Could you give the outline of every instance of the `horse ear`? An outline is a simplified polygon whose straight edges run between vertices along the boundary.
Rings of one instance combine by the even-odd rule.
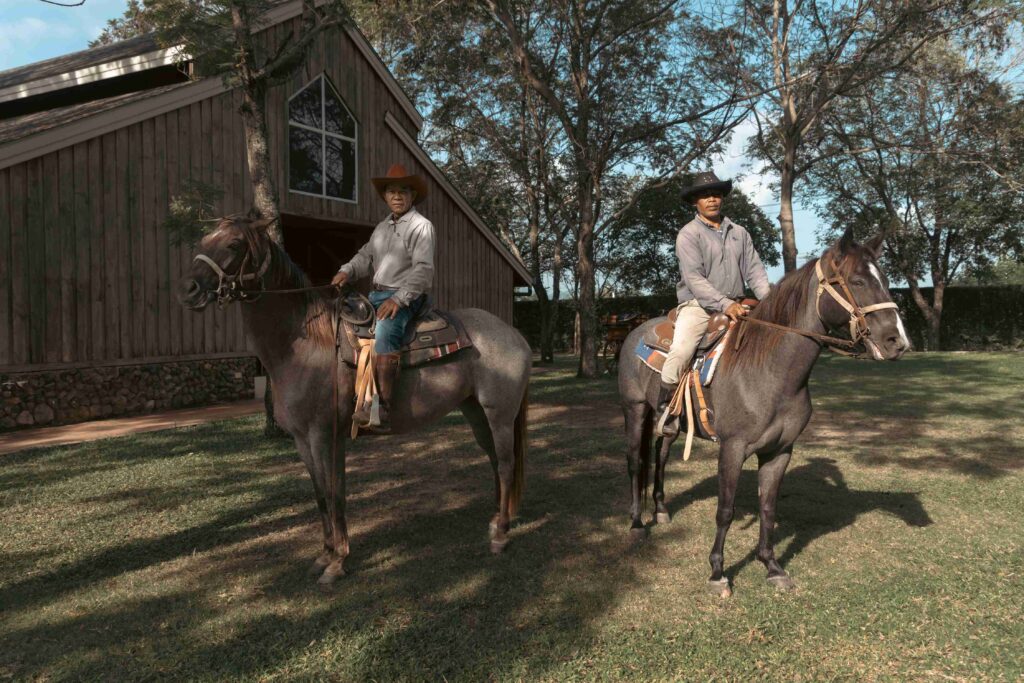
[[[277,219],[274,218],[264,218],[251,221],[251,227],[257,230],[262,232],[266,232],[267,228]]]
[[[879,258],[882,252],[885,239],[885,232],[880,232],[864,244],[864,247],[870,251],[875,259]]]
[[[852,227],[847,227],[841,238],[837,241],[833,248],[837,256],[843,256],[849,252],[854,243],[853,231]]]

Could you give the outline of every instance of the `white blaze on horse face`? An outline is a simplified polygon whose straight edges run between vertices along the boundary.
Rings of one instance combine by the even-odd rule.
[[[908,350],[910,347],[910,342],[906,332],[898,309],[891,309],[896,318],[896,323],[901,341]],[[869,263],[869,269],[871,273],[878,281],[884,291],[885,287],[880,272],[874,263]]]

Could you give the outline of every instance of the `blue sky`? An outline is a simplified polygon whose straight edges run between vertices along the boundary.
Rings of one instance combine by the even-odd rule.
[[[88,42],[99,35],[108,20],[123,15],[127,0],[86,0],[84,6],[65,8],[33,0],[0,0],[0,71],[87,48]],[[753,123],[739,127],[729,148],[714,165],[715,172],[724,179],[744,175],[738,185],[774,220],[778,212],[777,200],[767,185],[770,180],[756,176],[757,165],[751,163],[743,153],[746,138],[753,132]],[[797,203],[794,215],[797,233],[798,259],[801,263],[817,251],[815,233],[817,219],[812,209]],[[783,275],[782,265],[769,269],[769,276],[774,282]]]

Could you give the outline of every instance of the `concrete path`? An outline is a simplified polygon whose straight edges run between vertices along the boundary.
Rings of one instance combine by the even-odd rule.
[[[4,433],[0,434],[0,455],[12,453],[26,449],[70,444],[125,435],[194,425],[259,413],[264,410],[262,398],[197,408],[173,410],[136,416],[94,421],[61,426],[35,428]]]

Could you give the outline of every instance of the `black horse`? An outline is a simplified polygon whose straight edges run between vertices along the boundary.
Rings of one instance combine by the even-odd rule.
[[[744,322],[742,345],[737,349],[731,342],[717,368],[713,385],[708,390],[720,443],[718,481],[717,535],[709,558],[712,569],[708,590],[725,596],[731,592],[723,571],[725,538],[733,517],[736,488],[745,459],[756,453],[759,465],[760,533],[757,556],[767,566],[769,582],[783,589],[793,588],[793,582],[776,560],[771,537],[779,488],[797,440],[810,419],[812,410],[807,380],[823,346],[815,338],[752,322]],[[850,230],[817,260],[787,275],[748,317],[818,335],[849,325],[854,337],[875,360],[897,360],[911,346],[885,280],[876,263],[883,241],[881,234],[862,246],[855,243]],[[642,510],[651,463],[654,414],[660,379],[630,351],[650,328],[665,320],[659,317],[634,330],[623,345],[626,352],[620,361],[618,379],[625,420],[628,468],[632,487],[631,532],[643,535]],[[664,499],[664,470],[670,447],[678,435],[659,439],[653,447],[658,453],[654,476],[655,521],[663,523],[670,519]]]

